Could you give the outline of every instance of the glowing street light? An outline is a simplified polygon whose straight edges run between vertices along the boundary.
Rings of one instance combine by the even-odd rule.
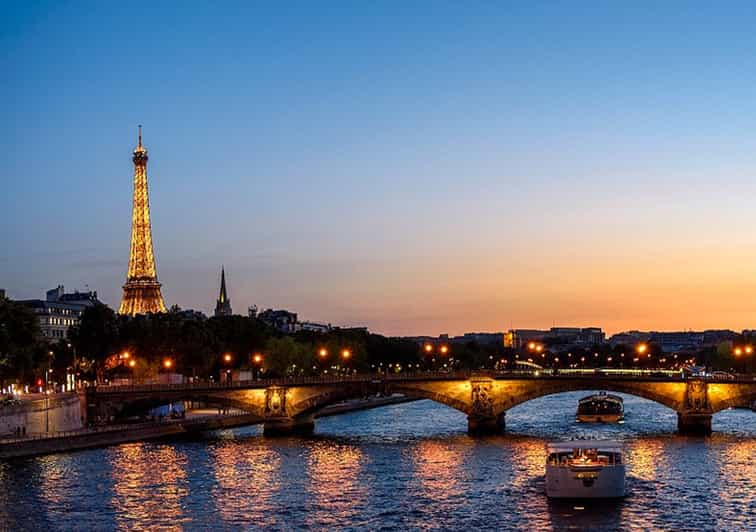
[[[426,353],[431,353],[433,350],[433,346],[430,344],[425,344],[424,349]]]
[[[745,347],[744,350],[746,354],[752,354],[753,352],[753,347],[749,345]]]
[[[643,354],[648,350],[648,348],[647,344],[643,343],[641,343],[637,345],[636,348],[637,353],[642,355]]]
[[[344,349],[341,354],[343,359],[347,360],[348,359],[350,358],[352,354],[350,350],[348,349]]]
[[[321,358],[325,358],[328,356],[328,352],[326,348],[321,348],[318,353],[320,357]]]
[[[449,350],[448,346],[444,345],[443,344],[440,348],[441,355],[442,354],[447,354]]]
[[[229,363],[232,361],[232,357],[231,354],[227,353],[223,356],[223,360],[227,363]]]
[[[173,362],[170,358],[166,358],[163,362],[163,366],[167,369],[169,369],[173,366]]]
[[[254,353],[253,359],[254,363],[259,365],[262,362],[263,358],[261,354],[260,353],[256,353],[255,355]]]
[[[129,367],[134,368],[136,365],[136,360],[133,359],[128,362]]]

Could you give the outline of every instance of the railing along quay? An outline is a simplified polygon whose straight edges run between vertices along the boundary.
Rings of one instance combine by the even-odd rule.
[[[193,416],[189,418],[184,418],[174,419],[166,418],[156,421],[137,423],[125,423],[109,425],[95,426],[75,430],[65,431],[52,431],[45,433],[37,433],[14,437],[4,437],[0,439],[0,445],[20,442],[79,436],[85,436],[95,434],[100,434],[125,430],[136,430],[167,426],[170,425],[191,425],[200,424],[217,419],[223,419],[246,416],[254,416],[246,412],[241,411],[224,414],[212,414],[201,416]]]

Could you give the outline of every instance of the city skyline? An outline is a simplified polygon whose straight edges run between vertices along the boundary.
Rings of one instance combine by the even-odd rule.
[[[725,12],[712,7],[643,9],[555,8],[547,16],[537,8],[490,6],[472,13],[447,3],[403,8],[400,19],[385,5],[357,10],[303,6],[291,17],[272,7],[246,7],[242,17],[201,5],[192,13],[153,8],[141,27],[130,26],[128,11],[111,5],[76,11],[53,5],[13,6],[2,31],[9,83],[1,89],[10,126],[2,132],[7,185],[0,216],[5,253],[0,263],[0,284],[12,298],[36,297],[55,284],[97,290],[104,302],[117,309],[127,264],[134,128],[142,122],[150,145],[150,180],[155,254],[166,304],[211,312],[217,296],[219,266],[225,263],[237,312],[249,305],[290,309],[314,321],[367,326],[381,334],[416,335],[559,325],[600,326],[610,333],[625,330],[753,329],[756,325],[753,273],[756,215],[750,207],[756,158],[749,132],[754,125],[754,46],[748,21],[754,9],[744,2]],[[205,46],[194,40],[205,24],[228,29]],[[588,27],[592,38],[579,38]]]

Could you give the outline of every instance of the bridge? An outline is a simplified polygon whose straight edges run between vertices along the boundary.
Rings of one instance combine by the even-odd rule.
[[[387,374],[367,374],[344,376],[300,377],[229,383],[199,383],[164,385],[100,386],[86,388],[87,417],[90,422],[113,421],[171,402],[190,401],[245,411],[253,419],[264,424],[264,433],[269,435],[313,431],[314,416],[325,407],[347,399],[364,397],[373,394],[403,394],[409,397],[429,399],[449,406],[467,414],[469,434],[499,433],[505,429],[506,410],[532,399],[562,392],[586,390],[604,390],[624,393],[652,400],[676,411],[678,416],[678,432],[689,434],[709,434],[713,414],[730,407],[750,405],[756,400],[756,376],[739,376],[731,380],[687,379],[680,375],[590,374],[543,375],[538,373],[494,372],[475,372]]]

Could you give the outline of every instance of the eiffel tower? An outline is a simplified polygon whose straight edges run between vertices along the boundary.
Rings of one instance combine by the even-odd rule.
[[[161,292],[161,285],[157,279],[152,240],[146,167],[148,159],[147,150],[142,145],[141,125],[139,125],[138,144],[133,153],[134,173],[134,183],[131,240],[129,264],[126,284],[123,287],[123,295],[118,313],[133,316],[139,314],[158,313],[167,312]]]

